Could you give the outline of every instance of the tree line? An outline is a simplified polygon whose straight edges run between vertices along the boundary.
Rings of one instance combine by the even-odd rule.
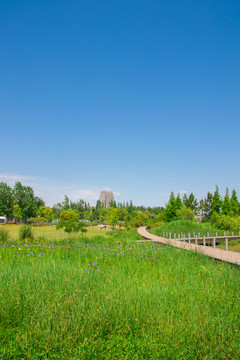
[[[181,219],[204,222],[213,222],[217,227],[240,229],[240,205],[235,188],[230,195],[228,187],[226,189],[225,196],[221,197],[218,186],[217,185],[214,193],[208,192],[205,198],[198,201],[193,193],[175,196],[172,191],[169,200],[165,207],[151,207],[137,206],[133,205],[132,201],[120,203],[112,202],[108,208],[103,207],[99,199],[96,203],[96,206],[92,206],[87,202],[81,199],[77,201],[71,201],[66,194],[63,202],[58,203],[51,208],[46,206],[44,200],[34,195],[34,190],[29,186],[25,186],[18,182],[12,188],[3,182],[0,182],[0,216],[5,215],[10,219],[26,219],[36,225],[40,225],[45,222],[50,222],[54,219],[59,219],[62,221],[75,220],[87,220],[94,224],[103,223],[114,226],[118,224],[127,227],[132,227],[160,225],[165,222]]]

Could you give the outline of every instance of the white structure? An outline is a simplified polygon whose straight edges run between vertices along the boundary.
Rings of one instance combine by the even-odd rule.
[[[4,224],[4,226],[7,222],[7,218],[4,216],[0,216],[0,224]]]

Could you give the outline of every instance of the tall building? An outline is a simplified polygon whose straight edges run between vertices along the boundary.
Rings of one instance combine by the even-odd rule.
[[[113,192],[109,191],[101,191],[100,197],[100,201],[103,207],[108,208],[111,201],[113,202],[114,201]]]

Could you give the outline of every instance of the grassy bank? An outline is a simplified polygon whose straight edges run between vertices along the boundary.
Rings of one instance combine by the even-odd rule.
[[[182,233],[186,235],[186,237],[189,233],[192,237],[194,232],[197,236],[199,232],[201,237],[205,235],[206,237],[209,232],[209,236],[215,236],[217,231],[219,236],[224,235],[224,230],[215,227],[209,223],[199,223],[199,224],[191,221],[185,220],[176,220],[178,221],[174,221],[167,223],[163,224],[161,227],[151,228],[150,232],[158,236],[163,236],[164,233],[171,233],[172,238],[175,232],[177,235]],[[233,233],[230,231],[226,231],[226,235],[230,235]],[[235,235],[239,235],[239,232],[234,232]]]
[[[240,272],[239,268],[207,258],[193,252],[181,251],[172,247],[136,242],[131,234],[132,239],[111,237],[102,237],[75,239],[72,244],[36,246],[32,245],[18,246],[1,246],[0,251],[1,314],[0,327],[0,358],[5,359],[129,359],[239,359],[240,353],[240,300]]]
[[[193,234],[198,235],[199,233],[201,237],[206,236],[209,232],[209,236],[212,237],[218,233],[218,236],[224,235],[224,231],[228,235],[232,235],[232,231],[226,231],[219,229],[215,227],[209,223],[202,223],[198,224],[187,220],[179,220],[164,224],[160,227],[152,228],[148,231],[151,233],[158,236],[162,236],[167,233],[169,238],[170,232],[173,239],[175,233],[177,237],[182,233],[187,237],[189,233],[193,238]],[[240,252],[240,244],[238,240],[229,240],[229,250],[232,251]],[[222,249],[225,249],[225,243],[224,241],[216,246]],[[234,232],[234,235],[239,235],[239,232]]]

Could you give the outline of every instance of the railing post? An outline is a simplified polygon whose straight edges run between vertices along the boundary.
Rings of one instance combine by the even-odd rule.
[[[224,232],[224,238],[226,236],[226,232]]]
[[[228,239],[225,239],[225,250],[228,251]]]
[[[213,248],[216,248],[216,238],[214,236],[213,241]]]
[[[174,233],[174,240],[176,240],[176,233]]]
[[[180,240],[180,234],[178,234],[178,240]]]
[[[195,238],[195,232],[193,232],[193,238]]]
[[[169,237],[171,240],[171,233],[169,233]]]
[[[166,238],[168,238],[168,232],[166,232]]]
[[[232,236],[233,238],[234,234],[232,231]]]
[[[208,231],[207,236],[209,239],[209,233]]]
[[[198,233],[198,238],[200,238],[200,233]]]
[[[203,240],[203,246],[206,246],[206,239],[204,235]]]
[[[183,240],[185,243],[185,233],[183,236]]]
[[[188,242],[191,243],[191,238],[189,233],[188,236]]]
[[[197,236],[196,235],[195,243],[197,246],[198,240]]]
[[[216,236],[217,238],[218,234],[216,231]]]

